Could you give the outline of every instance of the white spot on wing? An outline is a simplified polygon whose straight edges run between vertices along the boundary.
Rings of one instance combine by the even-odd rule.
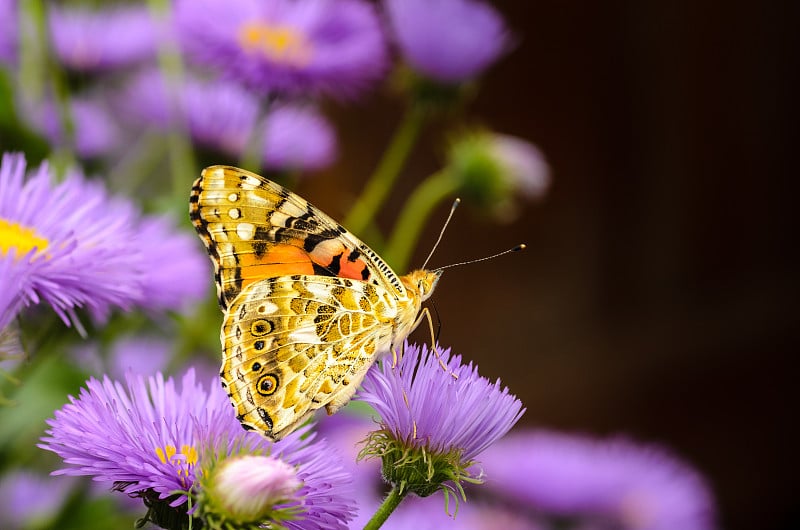
[[[242,222],[237,225],[236,232],[240,239],[245,240],[250,240],[253,238],[255,231],[255,226],[250,223]]]
[[[233,219],[238,219],[240,216],[240,210],[236,208],[231,208],[228,213],[230,218]]]

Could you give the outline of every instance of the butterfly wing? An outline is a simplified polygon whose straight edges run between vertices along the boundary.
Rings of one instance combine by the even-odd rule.
[[[405,288],[397,276],[375,252],[331,218],[297,195],[277,184],[249,171],[228,166],[213,166],[205,169],[193,185],[190,201],[190,216],[213,261],[220,305],[224,311],[246,286],[265,278],[296,274],[346,278],[372,283],[399,298],[406,297]]]
[[[276,440],[295,429],[315,410],[325,405],[331,414],[350,399],[379,352],[389,350],[393,336],[393,322],[398,310],[391,295],[380,286],[367,282],[326,276],[292,275],[266,279],[247,284],[232,302],[226,313],[221,333],[224,346],[221,378],[244,427],[257,430]]]

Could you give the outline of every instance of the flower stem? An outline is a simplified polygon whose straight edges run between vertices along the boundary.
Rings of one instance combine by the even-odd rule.
[[[423,107],[418,104],[411,103],[407,109],[399,126],[389,146],[375,171],[367,182],[363,192],[356,201],[345,220],[344,224],[352,233],[361,233],[370,224],[388,196],[395,181],[417,138],[424,122],[426,113]]]
[[[188,134],[188,126],[184,121],[181,125],[181,130],[171,130],[168,137],[170,166],[172,177],[172,193],[176,200],[184,199],[188,185],[194,178],[196,169],[193,149]],[[184,75],[184,68],[180,54],[173,43],[164,41],[158,49],[158,60],[159,68],[164,76],[172,111],[178,109],[180,104],[178,92]],[[171,16],[170,12],[171,6],[169,0],[147,0],[149,9],[153,16],[162,19],[167,19]],[[175,114],[184,119],[183,113],[178,112]]]
[[[453,194],[458,189],[458,183],[445,171],[440,171],[430,176],[418,186],[409,198],[397,222],[383,254],[386,261],[398,271],[405,271],[418,242],[421,232],[434,208],[443,200]]]
[[[394,485],[389,493],[373,516],[364,527],[364,530],[378,530],[391,514],[398,506],[408,493],[408,489],[402,490],[399,486]]]

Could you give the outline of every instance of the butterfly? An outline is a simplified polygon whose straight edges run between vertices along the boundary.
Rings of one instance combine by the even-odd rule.
[[[190,198],[190,217],[214,264],[218,300],[225,317],[220,331],[223,361],[220,376],[243,428],[260,432],[276,441],[300,426],[316,410],[324,406],[331,415],[350,400],[372,364],[385,352],[396,352],[426,314],[420,305],[431,295],[443,271],[419,269],[400,277],[372,249],[327,215],[287,189],[255,173],[229,166],[210,166],[194,182]]]

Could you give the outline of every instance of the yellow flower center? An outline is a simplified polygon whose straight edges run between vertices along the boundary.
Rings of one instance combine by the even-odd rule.
[[[185,480],[189,474],[189,470],[198,462],[198,454],[195,448],[185,444],[181,446],[180,454],[174,445],[166,445],[163,447],[156,447],[155,451],[159,459],[163,463],[170,463],[176,468],[177,474],[180,478],[182,485],[187,486]]]
[[[19,257],[26,254],[31,250],[37,248],[37,255],[44,253],[50,243],[46,238],[42,237],[32,228],[26,227],[0,218],[0,255],[7,255],[12,249],[16,249],[16,256]]]
[[[239,43],[245,51],[252,53],[259,53],[273,61],[294,66],[305,66],[310,62],[312,54],[312,45],[307,36],[288,26],[275,26],[267,24],[262,21],[252,21],[244,24],[239,28],[238,37]]]

